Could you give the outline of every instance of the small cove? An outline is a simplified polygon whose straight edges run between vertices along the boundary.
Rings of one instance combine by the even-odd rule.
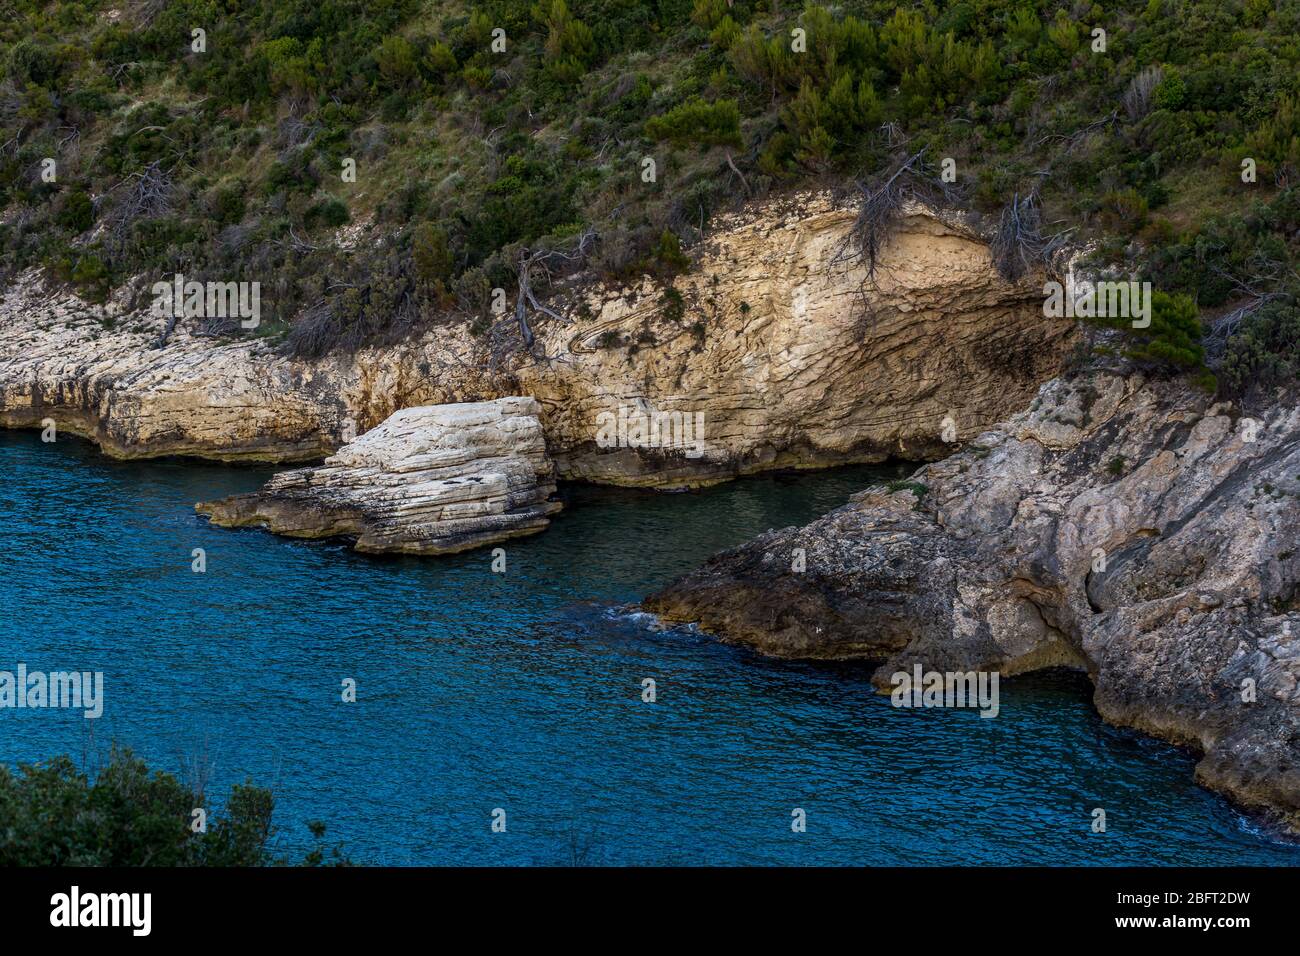
[[[562,488],[568,507],[542,535],[507,543],[508,572],[493,575],[488,550],[436,559],[367,558],[336,542],[307,542],[210,527],[191,510],[197,500],[254,489],[274,470],[184,461],[115,462],[75,438],[44,445],[36,433],[0,432],[0,514],[7,539],[0,558],[6,612],[0,624],[0,668],[103,670],[106,714],[92,728],[77,713],[53,710],[0,712],[0,762],[11,764],[102,749],[116,739],[159,768],[179,773],[193,755],[209,756],[212,794],[248,778],[275,789],[278,849],[299,856],[310,844],[306,821],[320,819],[356,862],[391,864],[1110,864],[1256,865],[1300,863],[1300,853],[1192,782],[1193,755],[1100,722],[1083,676],[1055,671],[1003,682],[1000,717],[982,721],[974,711],[900,711],[870,690],[868,666],[776,662],[684,629],[657,630],[624,608],[714,553],[766,530],[806,522],[899,469],[863,467],[758,476],[690,494],[665,495],[573,485]],[[508,811],[507,833],[492,834],[489,815],[498,806]],[[1091,810],[1107,808],[1108,832],[1091,833]],[[807,811],[807,833],[790,832],[794,807]],[[357,681],[357,703],[339,701],[344,678]],[[206,550],[207,573],[191,572],[193,548]],[[641,702],[641,681],[656,680],[657,702]]]

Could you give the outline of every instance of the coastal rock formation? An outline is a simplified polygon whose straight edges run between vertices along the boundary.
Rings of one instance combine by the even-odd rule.
[[[439,335],[391,349],[368,349],[352,357],[336,357],[314,362],[290,360],[256,337],[228,343],[196,334],[181,321],[159,345],[167,321],[119,300],[92,306],[70,295],[46,292],[32,274],[8,288],[0,305],[0,426],[39,427],[49,419],[61,430],[95,440],[107,454],[121,458],[187,455],[219,460],[307,461],[320,459],[403,406],[494,398],[510,392],[505,381],[493,377],[467,332],[453,325]]]
[[[357,551],[430,555],[452,553],[542,531],[562,505],[549,499],[555,490],[553,465],[547,456],[535,400],[514,396],[489,402],[404,408],[326,460],[323,466],[280,472],[258,491],[194,506],[222,527],[263,526],[278,534],[311,538],[345,536],[354,538]]]
[[[1300,408],[1293,393],[1251,416],[1180,383],[1093,370],[1048,382],[1028,409],[970,442],[956,454],[918,470],[909,481],[861,492],[849,504],[804,527],[773,531],[715,558],[647,600],[646,607],[670,621],[696,621],[725,638],[782,657],[886,659],[873,679],[884,690],[897,670],[998,670],[1007,675],[1060,664],[1085,668],[1095,684],[1095,704],[1104,718],[1201,751],[1196,779],[1248,806],[1276,811],[1292,826],[1300,825]]]
[[[569,326],[549,325],[539,336],[544,352],[561,360],[526,364],[518,370],[523,390],[542,401],[547,432],[562,475],[621,485],[701,484],[763,469],[877,461],[893,455],[921,459],[941,454],[945,419],[958,437],[967,437],[1025,405],[1041,383],[1058,372],[1073,337],[1071,324],[1043,316],[1041,286],[1010,286],[993,271],[987,246],[968,228],[919,205],[908,206],[881,253],[873,277],[850,239],[857,210],[822,194],[771,201],[721,221],[689,272],[665,289],[648,280],[637,287],[590,290],[580,310],[589,317]],[[652,422],[658,416],[699,424],[684,436],[693,454],[651,442],[601,447],[600,427],[618,416]]]
[[[202,337],[183,319],[162,341],[166,320],[121,299],[99,307],[45,291],[30,274],[8,289],[0,307],[0,425],[31,428],[49,419],[122,458],[180,454],[227,460],[309,461],[319,459],[404,407],[532,394],[543,404],[541,417],[560,477],[655,487],[695,486],[773,467],[814,467],[900,455],[920,459],[941,453],[945,422],[962,439],[1023,406],[1039,383],[1057,373],[1073,338],[1071,323],[1043,317],[1039,287],[1007,285],[991,270],[988,249],[971,231],[920,206],[910,207],[899,221],[871,277],[849,242],[855,212],[820,193],[758,204],[722,221],[697,251],[698,263],[668,286],[647,281],[633,288],[578,284],[560,294],[568,321],[539,320],[534,352],[520,351],[504,364],[493,360],[487,342],[462,322],[449,322],[400,345],[314,361],[291,360],[248,331],[232,342]]]

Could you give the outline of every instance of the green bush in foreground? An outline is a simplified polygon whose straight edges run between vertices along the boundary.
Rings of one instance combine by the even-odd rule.
[[[205,833],[192,832],[193,811],[203,803],[172,775],[148,769],[145,763],[126,750],[115,748],[107,765],[92,780],[64,756],[38,764],[20,765],[17,772],[0,765],[0,866],[257,866],[285,864],[269,851],[274,801],[271,791],[248,784],[234,786],[222,812],[209,811]],[[327,854],[319,846],[303,860],[303,865],[322,865]],[[313,822],[311,829],[318,842],[324,833],[324,826]],[[334,850],[330,862],[346,863]]]

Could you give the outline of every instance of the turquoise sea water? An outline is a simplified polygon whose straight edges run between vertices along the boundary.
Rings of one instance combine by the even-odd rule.
[[[655,631],[625,607],[718,550],[771,528],[808,521],[889,470],[864,468],[752,478],[695,494],[670,495],[567,486],[567,510],[540,536],[507,543],[508,573],[492,574],[488,550],[442,559],[379,559],[356,555],[339,543],[297,542],[258,531],[211,528],[191,510],[194,501],[256,488],[272,469],[226,467],[190,461],[113,462],[75,438],[44,445],[35,433],[0,433],[0,670],[102,670],[106,713],[96,722],[62,710],[0,710],[0,763],[101,751],[116,739],[161,768],[180,773],[197,756],[212,762],[211,794],[249,777],[277,793],[277,848],[295,856],[311,844],[305,821],[320,818],[356,862],[395,864],[1297,864],[1300,854],[1192,783],[1192,755],[1102,724],[1091,707],[1087,679],[1064,672],[1003,681],[1000,717],[984,721],[973,711],[897,710],[870,689],[868,666],[775,663],[686,630]],[[1107,833],[1090,832],[1094,807],[1108,811]],[[193,548],[206,549],[207,573],[191,572]],[[791,832],[791,810],[806,810],[807,832]],[[340,701],[343,679],[356,680],[357,703]],[[641,701],[641,681],[657,681],[657,702]],[[506,833],[491,832],[493,809],[506,810]]]

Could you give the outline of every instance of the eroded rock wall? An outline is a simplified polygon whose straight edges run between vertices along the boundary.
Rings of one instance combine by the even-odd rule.
[[[305,461],[322,458],[404,406],[495,398],[510,393],[509,381],[486,371],[490,366],[465,328],[456,325],[400,347],[311,362],[290,360],[258,338],[226,343],[193,334],[186,322],[179,323],[162,346],[157,344],[167,322],[144,311],[127,309],[121,300],[93,307],[70,295],[50,293],[30,274],[7,290],[0,305],[0,423],[7,427],[36,427],[48,418],[61,429],[95,440],[110,456],[128,458],[185,455],[221,460]]]
[[[967,437],[1025,404],[1039,384],[1059,371],[1073,334],[1069,323],[1043,318],[1041,287],[1007,285],[991,268],[987,247],[967,230],[914,205],[898,224],[872,275],[849,241],[855,212],[818,194],[771,202],[721,222],[690,273],[676,280],[674,295],[648,280],[637,288],[596,289],[587,298],[588,319],[569,326],[548,326],[542,339],[545,353],[558,358],[519,368],[523,389],[542,401],[549,439],[563,474],[617,484],[692,484],[770,468],[881,460],[892,455],[926,459],[940,453],[944,418],[951,418],[957,437]],[[695,414],[703,424],[703,450],[696,458],[671,449],[600,448],[601,416],[617,415],[621,406],[642,412]]]
[[[637,288],[584,287],[569,321],[539,321],[535,354],[521,352],[504,368],[464,323],[448,323],[401,345],[315,361],[291,360],[256,338],[224,343],[196,335],[186,319],[158,346],[165,320],[117,301],[102,308],[44,291],[30,274],[7,291],[0,305],[0,424],[27,428],[49,418],[122,457],[186,454],[216,459],[318,460],[403,407],[529,394],[541,401],[543,425],[561,477],[660,487],[701,484],[772,467],[815,467],[901,455],[922,458],[940,454],[944,419],[964,438],[1024,404],[1038,384],[1058,371],[1071,342],[1071,323],[1043,318],[1039,288],[1006,285],[990,268],[987,248],[966,230],[916,206],[897,225],[872,277],[848,242],[854,214],[819,193],[769,202],[721,222],[689,271],[670,288],[648,280]],[[601,440],[601,421],[631,415],[667,413],[700,425],[684,444],[674,431],[642,439],[623,428],[613,442]]]

